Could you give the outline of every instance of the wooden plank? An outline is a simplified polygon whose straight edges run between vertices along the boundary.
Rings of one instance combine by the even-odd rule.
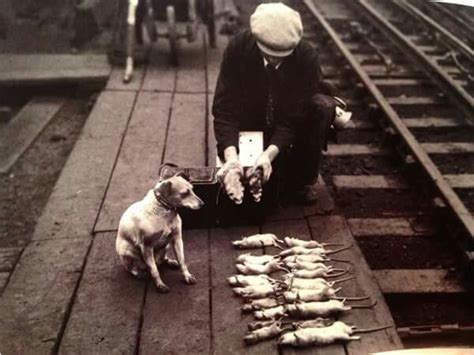
[[[142,199],[148,190],[153,187],[157,180],[159,167],[162,162],[162,158],[166,137],[166,131],[170,112],[172,95],[167,93],[140,92],[120,152],[100,214],[94,232],[117,229],[120,216],[128,206],[134,202]]]
[[[133,353],[136,346],[136,336],[138,328],[146,281],[136,279],[126,272],[116,254],[115,247],[116,233],[96,234],[76,296],[70,317],[59,349],[60,353],[78,354],[83,353],[93,354],[116,353]]]
[[[0,248],[0,272],[10,271],[13,270],[15,264],[17,260],[23,249],[21,248]]]
[[[394,105],[400,106],[413,105],[446,105],[444,104],[446,103],[439,99],[431,97],[407,97],[402,96],[398,97],[388,97],[387,100],[389,104]]]
[[[275,353],[275,350],[271,351],[273,347],[271,342],[266,342],[247,347],[243,341],[243,337],[247,330],[247,324],[254,319],[251,315],[243,317],[241,313],[242,300],[233,294],[231,287],[225,279],[238,273],[235,267],[235,260],[238,255],[251,252],[254,255],[262,255],[262,248],[239,251],[232,246],[231,242],[242,237],[258,233],[258,228],[253,226],[247,226],[245,227],[236,227],[224,229],[219,228],[210,230],[211,246],[211,261],[212,283],[211,287],[212,291],[212,346],[214,354],[218,354],[267,353]]]
[[[389,151],[383,148],[361,144],[337,144],[339,145],[332,144],[328,144],[328,150],[324,155],[331,156],[338,156],[361,155],[388,155]]]
[[[98,99],[68,160],[56,184],[53,192],[36,226],[32,241],[23,253],[0,300],[0,341],[2,352],[13,353],[51,353],[58,342],[64,322],[72,304],[72,299],[91,241],[91,231],[105,192],[106,188],[133,103],[135,95],[129,92],[104,92]]]
[[[61,327],[71,301],[76,284],[80,276],[80,270],[85,258],[90,241],[90,236],[87,232],[79,238],[71,238],[36,242],[32,242],[25,250],[20,261],[11,276],[9,282],[0,299],[0,342],[2,346],[2,352],[14,354],[22,354],[35,353],[42,354],[51,353],[58,339]]]
[[[133,76],[131,81],[127,83],[123,83],[123,78],[125,69],[122,67],[115,67],[112,69],[108,82],[107,80],[106,90],[122,90],[137,91],[141,88],[145,71],[145,67],[143,65],[134,68]]]
[[[294,237],[305,240],[312,240],[311,232],[305,219],[300,219],[298,220],[285,221],[266,223],[262,226],[262,232],[267,233],[273,233],[282,239],[286,236]],[[341,355],[345,354],[344,346],[340,344],[335,344],[330,346],[320,347],[315,347],[304,349],[298,349],[286,348],[281,352],[286,355],[295,354],[328,354]],[[271,254],[278,254],[280,250],[276,248],[265,248],[266,253]],[[316,235],[314,239],[318,239]],[[281,276],[284,273],[280,273]]]
[[[7,283],[8,279],[10,275],[10,273],[8,272],[0,272],[0,296],[2,292]]]
[[[404,189],[408,188],[404,180],[397,176],[371,175],[372,176],[362,175],[338,175],[333,177],[334,185],[338,188],[348,188],[371,189]]]
[[[369,121],[355,120],[350,120],[344,128],[345,129],[372,129],[377,127],[374,123]]]
[[[180,46],[178,55],[179,59],[179,66],[177,74],[176,91],[179,92],[186,92],[199,93],[206,92],[207,88],[206,81],[206,67],[205,48],[204,35],[202,31],[203,27],[201,27],[197,33],[197,37],[196,42]]]
[[[383,77],[406,78],[415,78],[420,75],[420,71],[413,68],[402,67],[398,67],[388,73],[385,65],[381,64],[367,64],[369,65],[362,64],[363,69],[371,76]]]
[[[143,314],[143,323],[140,341],[140,354],[188,354],[209,353],[211,344],[210,313],[210,296],[209,289],[210,285],[209,244],[208,230],[189,230],[184,232],[183,238],[186,261],[190,271],[197,279],[197,283],[193,285],[188,285],[183,282],[179,271],[163,269],[162,274],[163,281],[170,287],[170,292],[166,294],[158,293],[153,284],[149,283]]]
[[[65,166],[41,217],[36,226],[33,239],[69,238],[91,232],[105,194],[120,146],[135,100],[136,93],[123,91],[111,92],[104,91],[99,97]]]
[[[285,220],[300,219],[304,218],[304,211],[303,206],[299,205],[291,204],[289,205],[276,207],[266,218],[266,221],[278,221]]]
[[[447,181],[449,185],[453,188],[471,189],[474,188],[474,174],[458,174],[456,175],[443,175],[443,176]]]
[[[172,105],[172,111],[164,161],[176,164],[183,167],[204,166],[206,158],[206,150],[205,148],[207,144],[205,131],[207,130],[207,125],[206,112],[205,108],[207,95],[205,93],[199,94],[182,94],[176,93]]]
[[[65,102],[65,98],[43,97],[36,97],[26,104],[16,116],[6,125],[0,131],[0,173],[7,173],[15,163],[56,114]]]
[[[373,79],[374,84],[378,86],[413,86],[426,85],[428,82],[422,79],[412,78],[376,78],[377,79]]]
[[[306,216],[318,215],[322,215],[331,213],[335,208],[335,203],[326,185],[326,184],[321,175],[319,175],[318,180],[318,184],[316,187],[316,192],[317,198],[316,202],[308,205],[303,206],[304,215]]]
[[[175,90],[176,86],[177,67],[171,66],[169,58],[169,45],[167,41],[160,40],[151,47],[150,58],[142,85],[142,90],[155,91],[164,91],[171,92]]]
[[[0,85],[40,85],[58,83],[83,82],[105,82],[110,74],[110,66],[105,55],[91,54],[78,55],[66,54],[2,54],[0,57],[0,68],[9,68],[0,72]]]
[[[428,117],[426,118],[402,118],[402,120],[408,128],[435,128],[456,127],[461,127],[468,126],[467,122],[463,122],[458,119],[450,118],[444,118]]]
[[[400,269],[392,270],[375,270],[373,271],[383,293],[457,293],[466,291],[461,282],[450,275],[448,270],[438,269],[420,269],[416,270]]]
[[[365,334],[361,334],[361,341],[354,341],[346,344],[347,354],[365,354],[377,351],[392,350],[403,347],[396,331],[393,319],[371,271],[360,250],[350,232],[344,220],[341,216],[333,215],[332,216],[312,217],[309,220],[311,230],[318,235],[318,240],[324,242],[341,243],[345,245],[351,245],[351,248],[336,255],[334,257],[351,261],[352,265],[351,273],[356,277],[356,281],[351,281],[345,282],[341,285],[343,289],[340,294],[348,296],[359,296],[370,295],[372,301],[377,301],[377,303],[372,309],[355,309],[341,316],[341,320],[352,323],[360,327],[368,328],[383,325],[394,325],[394,327],[383,331]],[[339,267],[345,267],[348,265],[334,262]]]
[[[468,153],[470,154],[474,153],[474,143],[464,142],[446,142],[442,143],[421,143],[421,145],[428,154],[464,154]]]
[[[228,37],[218,34],[216,36],[216,48],[212,48],[208,45],[209,41],[206,32],[206,43],[207,47],[206,49],[207,81],[207,88],[208,92],[214,92],[216,85],[220,69],[220,65],[222,60],[222,56],[225,50],[228,43]],[[217,24],[217,28],[220,28],[220,24]]]
[[[428,226],[421,225],[412,219],[408,218],[352,218],[346,220],[353,236],[357,237],[372,236],[383,236],[387,235],[396,236],[421,236],[432,235],[434,231]]]

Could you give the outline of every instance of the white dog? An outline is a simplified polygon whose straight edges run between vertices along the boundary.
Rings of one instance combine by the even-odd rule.
[[[157,265],[164,263],[172,267],[180,267],[185,283],[194,284],[197,279],[189,272],[185,262],[182,235],[182,221],[177,212],[177,208],[182,207],[198,209],[204,204],[202,200],[194,194],[192,185],[180,175],[176,175],[168,179],[157,183],[155,187],[148,192],[144,199],[133,204],[125,211],[120,220],[116,243],[116,249],[123,265],[129,272],[138,277],[144,277],[148,269],[159,292],[168,292],[169,288],[161,279]],[[166,253],[172,243],[177,261],[169,258]]]

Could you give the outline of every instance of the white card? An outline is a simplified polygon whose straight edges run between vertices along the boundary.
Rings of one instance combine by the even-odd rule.
[[[255,131],[244,131],[239,133],[239,161],[243,167],[249,167],[253,166],[258,158],[263,152],[264,143],[263,142],[263,132]],[[216,159],[216,166],[219,167],[223,164],[222,163],[218,156]]]

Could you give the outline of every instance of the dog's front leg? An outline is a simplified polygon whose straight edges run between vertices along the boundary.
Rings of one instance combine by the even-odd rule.
[[[182,228],[178,228],[178,229],[175,236],[174,235],[173,245],[175,254],[181,270],[183,276],[186,283],[191,284],[197,283],[196,282],[196,278],[189,271],[185,263],[184,251],[183,244],[181,229]]]
[[[169,288],[162,280],[159,273],[155,260],[154,254],[154,250],[150,247],[142,246],[142,254],[145,262],[149,268],[152,277],[159,292],[169,292]]]

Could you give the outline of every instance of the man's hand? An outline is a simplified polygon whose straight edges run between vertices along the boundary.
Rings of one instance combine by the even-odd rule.
[[[255,163],[253,167],[249,168],[246,173],[246,177],[248,180],[252,176],[256,174],[257,174],[258,170],[261,170],[262,172],[263,183],[267,183],[270,178],[272,173],[272,167],[271,160],[267,152],[263,152],[260,156]]]
[[[218,179],[223,186],[225,191],[228,196],[234,203],[239,204],[243,203],[244,191],[244,187],[241,181],[243,176],[243,169],[241,165],[238,160],[232,160],[227,161],[218,171],[216,175]]]

